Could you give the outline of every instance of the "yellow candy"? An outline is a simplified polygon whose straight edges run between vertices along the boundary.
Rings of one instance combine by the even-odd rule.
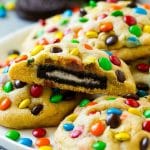
[[[5,8],[9,11],[16,9],[15,8],[15,3],[13,2],[8,2],[5,4]]]
[[[65,118],[67,119],[65,120],[73,122],[77,117],[78,115],[74,113],[71,114]]]
[[[72,55],[78,56],[79,55],[79,51],[78,48],[75,48],[71,50],[70,53]]]
[[[19,56],[20,55],[14,54],[12,54],[8,56],[8,60],[13,60]]]
[[[129,112],[136,115],[141,116],[141,112],[138,110],[134,108],[129,108],[128,111]]]
[[[88,31],[87,33],[86,31],[86,36],[89,38],[97,38],[98,37],[98,33],[94,31]]]
[[[60,20],[62,16],[61,15],[57,15],[52,18],[54,22],[56,22],[60,21]]]
[[[50,146],[42,146],[37,150],[52,150],[52,147]]]
[[[145,25],[143,29],[143,33],[144,32],[150,33],[150,25]]]
[[[83,61],[84,63],[89,65],[90,64],[95,63],[96,59],[96,58],[92,56],[90,56],[86,57]]]
[[[126,141],[130,139],[130,134],[126,132],[119,132],[121,133],[117,133],[115,136],[115,139],[119,141]]]
[[[62,39],[63,37],[63,32],[57,31],[59,32],[56,32],[55,36],[57,37],[55,38]]]
[[[36,46],[35,47],[31,52],[32,57],[33,56],[37,54],[42,50],[45,48],[41,45],[38,45]]]
[[[19,105],[19,109],[23,109],[28,107],[30,104],[30,99],[26,99],[22,101]]]

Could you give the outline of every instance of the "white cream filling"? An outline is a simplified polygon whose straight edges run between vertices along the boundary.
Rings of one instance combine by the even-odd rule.
[[[76,76],[75,75],[64,72],[63,72],[56,70],[52,72],[48,72],[45,74],[49,77],[54,77],[65,80],[79,82],[77,83],[82,83],[87,82],[85,83],[99,84],[99,81],[95,81],[94,79],[85,77],[86,78],[81,79]]]

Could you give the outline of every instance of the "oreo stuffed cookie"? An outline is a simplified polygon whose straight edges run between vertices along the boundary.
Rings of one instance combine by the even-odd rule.
[[[150,115],[150,97],[143,97],[138,100],[131,98],[127,98],[112,96],[103,96],[105,97],[100,97],[95,100],[91,102],[86,100],[82,101],[73,114],[70,115],[64,119],[59,126],[55,133],[55,143],[56,149],[63,150],[70,150],[68,149],[77,150],[113,150],[111,149],[118,150],[150,150],[150,119],[149,121]]]
[[[57,126],[64,117],[71,112],[74,108],[79,102],[81,98],[81,94],[79,94],[72,92],[68,91],[64,91],[57,89],[52,89],[41,86],[42,85],[32,84],[30,85],[25,83],[18,80],[13,80],[15,81],[10,80],[10,79],[7,73],[8,69],[8,67],[4,67],[1,71],[2,72],[0,76],[0,125],[6,127],[18,129],[34,128],[39,127],[48,127]]]
[[[16,80],[17,79],[23,82],[39,84],[45,86],[53,87],[57,87],[61,89],[74,91],[83,92],[90,94],[96,94],[103,93],[121,95],[127,93],[136,93],[135,83],[128,67],[123,61],[116,56],[111,54],[111,53],[104,50],[100,51],[92,47],[86,43],[69,43],[61,42],[63,43],[52,44],[44,48],[41,44],[32,49],[29,54],[25,59],[21,61],[15,60],[10,67],[9,74],[11,79]]]

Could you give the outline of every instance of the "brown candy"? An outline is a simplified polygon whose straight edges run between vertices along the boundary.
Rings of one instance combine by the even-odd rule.
[[[111,114],[107,116],[106,121],[107,125],[111,126],[109,127],[112,128],[117,128],[120,124],[121,123],[120,116],[115,114]]]
[[[118,70],[116,70],[115,73],[117,77],[117,79],[118,81],[123,83],[126,79],[124,73],[122,71]]]
[[[149,138],[148,137],[144,137],[144,139],[143,137],[140,143],[140,150],[148,150],[147,147],[148,149],[149,143]]]
[[[38,115],[41,111],[43,109],[43,105],[41,104],[37,104],[39,105],[34,106],[31,111],[32,114],[34,115]]]
[[[59,53],[63,51],[60,47],[54,47],[51,49],[51,53]]]

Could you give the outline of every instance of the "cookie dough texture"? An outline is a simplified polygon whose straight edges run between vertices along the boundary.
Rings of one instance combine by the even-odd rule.
[[[73,96],[75,97],[68,100],[63,99],[65,100],[62,101],[57,103],[52,103],[50,102],[50,98],[52,95],[52,90],[49,88],[44,88],[41,96],[37,98],[32,97],[30,93],[30,91],[31,85],[27,85],[22,88],[16,89],[8,93],[4,92],[2,86],[1,84],[0,91],[0,105],[5,102],[3,102],[7,97],[11,102],[11,104],[9,108],[5,110],[0,110],[0,125],[5,127],[19,129],[33,128],[40,127],[50,127],[57,126],[64,117],[71,112],[74,108],[79,102],[80,98],[79,99],[79,95]],[[40,104],[40,105],[43,105],[43,109],[37,114],[36,115],[32,113],[31,112],[32,108]],[[30,103],[27,107],[23,108],[19,108],[19,106],[25,99],[29,99]]]
[[[115,65],[110,61],[110,57],[107,51],[100,51],[95,49],[87,50],[84,44],[59,43],[48,46],[35,55],[32,55],[32,50],[27,60],[15,63],[10,67],[9,74],[12,80],[18,79],[29,84],[34,83],[52,87],[57,87],[61,89],[83,92],[91,94],[102,93],[113,94],[122,95],[120,94],[135,93],[135,84],[129,69],[127,65],[123,61],[118,58],[116,58],[120,64]],[[34,60],[29,66],[27,61],[30,60]]]
[[[131,72],[136,83],[144,83],[149,85],[150,88],[150,58],[143,58],[138,60],[137,60],[129,64]],[[144,64],[142,65],[147,65],[148,66],[149,64],[149,71],[147,68],[147,71],[143,72],[139,70],[137,66],[141,64],[141,65]]]
[[[90,6],[83,8],[83,10],[72,14],[66,17],[64,14],[57,16],[45,21],[47,22],[45,26],[38,25],[34,30],[29,36],[23,45],[24,48],[27,49],[31,48],[38,43],[44,39],[46,39],[48,43],[46,44],[50,44],[57,40],[57,42],[64,41],[70,42],[72,39],[76,39],[81,43],[87,43],[93,47],[100,50],[103,49],[107,49],[111,51],[116,55],[126,61],[129,60],[134,60],[138,58],[150,56],[150,33],[149,29],[150,23],[149,16],[150,18],[150,11],[148,6],[143,4],[136,4],[134,8],[127,7],[131,2],[120,1],[115,3],[101,2],[97,2],[96,7],[90,7]],[[49,32],[53,27],[59,29],[52,32]],[[111,36],[115,37],[115,39],[109,38]],[[126,17],[130,17],[127,22]],[[84,14],[82,13],[84,9]]]
[[[149,120],[149,118],[145,118],[143,114],[144,111],[150,109],[150,97],[141,98],[138,102],[140,106],[136,108],[134,108],[125,104],[125,98],[118,97],[117,96],[115,100],[109,101],[105,99],[110,99],[110,96],[104,96],[106,97],[101,97],[94,100],[95,104],[86,106],[87,107],[78,107],[73,114],[72,114],[64,119],[61,123],[56,131],[55,135],[55,139],[56,149],[63,150],[70,150],[68,149],[77,150],[94,150],[93,145],[98,141],[104,142],[106,146],[102,148],[105,150],[113,150],[111,149],[120,150],[141,150],[140,145],[141,142],[144,137],[147,137],[149,141],[150,139],[150,134],[149,132],[142,129],[142,125],[144,121]],[[116,108],[122,111],[122,113],[120,116],[121,121],[119,125],[118,126],[113,128],[109,125],[106,123],[107,118],[110,114],[108,116],[108,110],[112,108]],[[97,136],[92,134],[91,129],[92,125],[96,122],[100,121],[105,127],[104,132]],[[73,130],[68,131],[64,130],[64,125],[67,124],[73,124],[74,126]],[[127,138],[123,138],[119,140],[116,136],[119,133],[125,133],[127,134]],[[76,137],[72,138],[71,136],[74,131],[75,133],[75,130],[81,131],[80,134]],[[148,144],[145,148],[145,150],[149,150],[150,149],[150,145],[148,142]],[[135,109],[136,114],[133,110],[133,109]]]

